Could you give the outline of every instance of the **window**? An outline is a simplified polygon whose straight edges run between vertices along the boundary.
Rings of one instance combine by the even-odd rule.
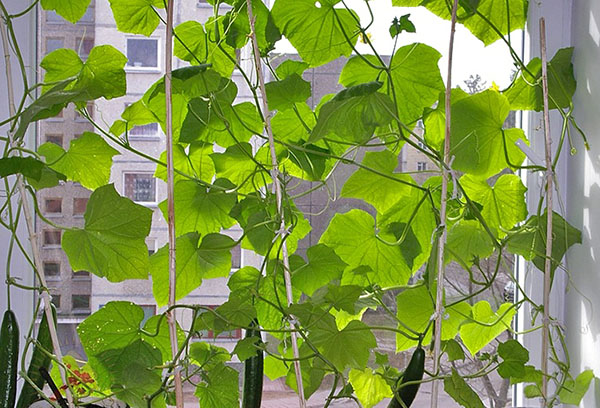
[[[46,38],[46,54],[51,53],[51,52],[61,48],[64,48],[64,39],[62,38],[53,37],[50,37]]]
[[[49,199],[45,199],[44,201],[45,205],[45,212],[49,214],[60,214],[62,211],[62,199],[58,198],[53,198]]]
[[[144,125],[136,126],[135,126],[129,130],[128,134],[130,135],[128,136],[157,136],[158,134],[158,124],[156,123],[153,123]]]
[[[80,38],[76,38],[76,50],[81,58],[85,60],[89,55],[91,51],[94,46],[94,39],[92,38],[86,38],[78,37]]]
[[[134,173],[126,173],[124,176],[124,195],[132,200],[136,202],[148,202],[152,203],[156,202],[156,182],[152,174]]]
[[[46,246],[60,246],[61,242],[61,231],[59,230],[44,230],[43,233],[43,245]]]
[[[148,252],[149,256],[155,253],[156,251],[156,246],[157,244],[156,239],[148,239],[146,243],[148,248]]]
[[[53,295],[55,294],[51,295],[51,302],[55,307],[56,309],[60,309],[61,300],[61,296],[59,295]]]
[[[54,143],[55,144],[61,147],[63,146],[63,135],[59,134],[47,134],[46,137],[46,142]]]
[[[72,277],[75,279],[82,280],[86,280],[90,278],[90,274],[89,272],[84,270],[79,270],[81,271],[73,271],[72,273]]]
[[[88,198],[74,198],[73,201],[73,215],[80,216],[84,214],[87,206],[88,200]]]
[[[90,306],[90,296],[88,295],[72,295],[72,309],[75,310],[77,309],[82,310],[88,310],[89,312]]]
[[[423,171],[427,170],[427,163],[425,162],[417,162],[417,170],[419,171]]]
[[[158,68],[158,39],[127,38],[127,59],[128,57],[127,67],[140,68]]]
[[[232,255],[231,259],[232,265],[231,263],[232,268],[240,268],[241,266],[241,245],[238,244],[238,245],[233,248],[232,247],[231,255]]]
[[[59,277],[60,275],[60,263],[58,262],[45,262],[43,263],[43,267],[44,275],[47,277]]]

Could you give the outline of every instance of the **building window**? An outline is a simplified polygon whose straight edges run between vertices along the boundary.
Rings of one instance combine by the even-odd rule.
[[[55,144],[61,147],[63,147],[63,135],[59,134],[47,134],[46,137],[46,142],[54,143]]]
[[[90,278],[90,274],[89,272],[84,270],[79,270],[81,271],[73,271],[72,273],[72,277],[75,279],[82,280],[86,280]]]
[[[59,277],[60,275],[60,263],[58,262],[44,262],[43,265],[43,270],[45,277]]]
[[[124,195],[132,200],[136,202],[143,202],[152,203],[156,202],[156,181],[152,174],[136,173],[126,173],[124,176]]]
[[[61,296],[59,295],[51,295],[51,302],[55,307],[56,309],[60,309],[61,300]]]
[[[426,171],[427,169],[427,163],[425,162],[417,162],[417,170],[420,171]]]
[[[76,38],[76,45],[78,54],[84,61],[88,57],[91,51],[94,46],[94,39],[92,38],[86,38],[78,37],[80,38]]]
[[[45,199],[44,201],[45,205],[45,212],[49,214],[60,214],[62,211],[62,199],[58,198],[53,198],[49,199]]]
[[[90,296],[88,295],[72,295],[72,305],[71,305],[73,310],[84,310],[89,311],[90,309]]]
[[[157,244],[156,239],[147,239],[146,243],[148,248],[148,252],[149,256],[150,256],[156,252],[156,246]]]
[[[147,68],[158,69],[158,39],[128,38],[127,41],[127,57],[128,59],[127,66],[134,68]]]
[[[85,108],[85,110],[91,119],[95,118],[94,117],[94,104],[92,103],[88,103]],[[75,110],[75,120],[79,122],[84,122],[88,120],[84,117],[84,116],[80,114],[78,110]]]
[[[156,123],[152,123],[150,124],[135,126],[129,130],[128,134],[130,135],[128,136],[157,136],[158,134],[158,124]]]
[[[44,230],[43,233],[43,245],[46,246],[60,246],[61,242],[61,231],[59,230]]]
[[[46,54],[48,54],[58,49],[64,48],[64,39],[62,38],[53,37],[49,37],[47,38],[46,39]]]
[[[73,201],[73,215],[80,216],[84,214],[85,213],[88,201],[88,198],[74,198]]]
[[[231,256],[232,268],[240,268],[241,266],[241,256],[242,252],[241,245],[238,244],[238,245],[233,248],[232,247]]]

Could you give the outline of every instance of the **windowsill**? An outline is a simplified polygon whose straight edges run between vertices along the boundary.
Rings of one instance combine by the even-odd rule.
[[[72,280],[75,281],[91,281],[91,276],[84,276],[86,277],[81,276],[77,277],[78,276],[72,276]]]
[[[44,216],[48,218],[58,218],[63,217],[63,214],[61,213],[45,213]]]
[[[161,139],[160,135],[142,136],[137,135],[135,136],[129,135],[128,137],[129,141],[151,142],[157,142],[161,141]]]
[[[80,315],[84,314],[88,315],[91,314],[91,309],[72,309],[72,314],[75,314]]]
[[[159,74],[163,72],[162,71],[159,67],[137,67],[127,66],[123,69],[125,69],[126,73],[137,73]]]
[[[52,276],[47,276],[45,275],[46,282],[47,281],[60,281],[61,279],[60,275]]]
[[[42,245],[42,248],[45,249],[61,249],[61,244],[58,244],[54,245]]]
[[[84,218],[84,213],[82,214],[73,214],[74,219],[75,218],[82,219]]]

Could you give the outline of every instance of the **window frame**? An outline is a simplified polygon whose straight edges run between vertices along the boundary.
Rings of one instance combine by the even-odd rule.
[[[158,202],[157,179],[154,175],[154,172],[148,171],[132,171],[126,170],[122,172],[122,190],[123,196],[128,198],[137,204],[145,206],[155,207],[158,206]],[[126,193],[126,174],[139,174],[150,175],[154,183],[154,201],[137,201],[130,197]]]
[[[427,162],[418,161],[417,164],[417,171],[427,171]]]
[[[162,60],[161,56],[162,54],[161,39],[157,37],[149,37],[127,36],[125,39],[125,50],[124,55],[128,58],[124,68],[126,72],[139,73],[162,73]],[[155,41],[156,45],[157,55],[156,66],[150,67],[139,66],[129,65],[128,51],[129,49],[129,40],[138,41]]]
[[[72,204],[72,213],[73,217],[81,218],[84,216],[85,212],[87,209],[87,205],[89,202],[89,197],[73,197]],[[77,200],[86,200],[86,203],[84,211],[81,213],[76,213],[75,210],[76,207],[75,202]]]
[[[71,294],[71,309],[72,313],[76,314],[83,313],[90,313],[91,311],[91,295],[89,294]],[[74,304],[74,298],[80,296],[82,296],[87,297],[88,301],[88,306],[86,307],[75,307]]]
[[[42,232],[42,247],[45,248],[61,248],[62,238],[62,230],[58,229],[45,228]],[[58,233],[60,238],[58,244],[47,244],[46,241],[46,233]]]
[[[44,215],[52,217],[59,217],[63,215],[63,202],[62,197],[46,197],[43,199],[44,207]],[[48,209],[48,201],[58,201],[59,203],[60,210],[56,212],[50,212]]]
[[[60,280],[61,278],[61,263],[60,261],[50,260],[44,260],[42,264],[43,268],[42,272],[46,280]],[[58,265],[58,273],[56,274],[47,274],[46,271],[46,265],[48,264],[53,264]]]

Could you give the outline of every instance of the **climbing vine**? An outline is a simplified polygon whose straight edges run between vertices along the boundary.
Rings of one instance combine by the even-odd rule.
[[[374,21],[371,1],[363,1],[371,19],[364,21],[342,0],[275,0],[270,8],[260,0],[210,0],[214,13],[206,22],[186,21],[173,28],[173,56],[190,64],[158,80],[109,126],[96,120],[84,109],[89,101],[118,98],[126,94],[125,56],[111,45],[96,45],[83,62],[74,50],[58,49],[42,58],[43,83],[29,84],[12,24],[22,13],[10,16],[1,0],[3,48],[23,71],[24,95],[8,95],[14,111],[0,123],[8,126],[0,168],[5,187],[0,222],[12,235],[7,254],[22,252],[38,279],[35,287],[23,287],[7,267],[8,296],[28,289],[42,294],[37,308],[45,308],[51,332],[56,334],[32,224],[28,223],[33,254],[16,230],[23,217],[30,221],[35,214],[63,232],[62,245],[73,270],[86,270],[111,282],[151,278],[154,298],[164,312],[145,321],[142,307],[129,302],[110,302],[80,323],[77,331],[89,361],[81,362],[61,354],[56,340],[51,351],[53,380],[66,391],[70,403],[115,397],[136,408],[182,404],[175,380],[194,387],[201,408],[239,407],[238,372],[226,363],[235,356],[242,362],[264,351],[264,373],[271,379],[282,378],[300,394],[300,406],[330,377],[332,386],[323,406],[344,398],[368,408],[389,397],[400,407],[411,403],[404,397],[420,383],[436,382],[463,407],[485,406],[470,384],[494,373],[511,384],[524,383],[527,398],[541,397],[545,406],[580,402],[594,374],[570,372],[564,329],[553,319],[541,321],[545,305],[535,303],[511,274],[513,255],[519,255],[549,275],[564,267],[561,261],[569,247],[581,242],[581,233],[556,212],[546,213],[545,189],[534,212],[528,213],[520,170],[554,175],[545,163],[525,161],[528,141],[523,129],[504,127],[510,111],[542,111],[545,106],[560,113],[564,122],[550,163],[555,167],[565,142],[572,146],[572,128],[585,140],[572,115],[575,86],[571,48],[561,49],[545,64],[538,58],[523,62],[510,43],[508,33],[525,27],[527,0],[459,0],[455,19],[486,45],[501,41],[508,47],[518,72],[508,89],[483,89],[469,95],[458,87],[446,90],[438,64],[440,52],[421,42],[379,51],[370,39],[368,29],[390,21]],[[113,159],[124,151],[156,164],[155,176],[172,186],[176,256],[170,258],[168,244],[149,257],[145,241],[151,228],[152,210],[121,196],[109,182]],[[65,181],[75,181],[92,191],[81,227],[59,226],[44,218],[35,193]],[[25,144],[25,134],[39,121],[56,115],[72,104],[96,129],[71,142],[68,150],[47,142],[33,150]],[[149,36],[161,25],[170,27],[172,15],[162,0],[109,0],[118,31]],[[361,200],[363,206],[334,214],[317,243],[300,255],[297,244],[311,232],[311,217],[300,209],[301,198],[318,190],[329,193],[329,203],[341,198]],[[302,73],[342,57],[348,57],[338,79],[344,90],[322,98],[314,110],[306,102],[314,93]],[[172,142],[170,154],[152,158],[128,138],[133,127],[158,123]],[[228,278],[228,300],[215,309],[179,301],[213,278]],[[546,373],[529,363],[529,352],[516,340],[543,328],[549,331],[550,360]],[[418,183],[410,172],[397,171],[401,149],[407,145],[419,151],[437,166],[426,181]],[[74,23],[85,14],[91,0],[41,1],[41,6]],[[241,329],[263,334],[240,339],[232,353],[201,339],[206,330],[216,333]],[[414,372],[418,362],[402,368],[381,351],[382,338],[395,338],[395,352],[425,357],[424,375]],[[394,6],[422,6],[444,19],[452,18],[452,3],[445,0],[391,0]],[[238,245],[256,254],[261,263],[231,272],[231,249]],[[489,302],[500,278],[515,285],[515,301]],[[512,319],[526,303],[531,307],[531,332],[516,333]],[[272,51],[284,36],[297,51],[300,59],[277,61]],[[419,29],[404,15],[390,22],[391,38]],[[342,186],[333,177],[342,165],[352,173]],[[238,224],[242,237],[233,239],[222,232]],[[236,101],[241,86],[250,92],[252,102]],[[240,49],[247,50],[249,65],[236,57]],[[27,347],[36,344],[32,330],[26,331]],[[542,93],[542,72],[547,70],[547,93]],[[355,47],[360,39],[370,51],[362,53]],[[167,199],[158,208],[169,219]],[[166,316],[171,314],[182,317],[180,326]],[[453,275],[437,274],[453,264]],[[475,371],[459,365],[474,360]],[[546,249],[548,224],[553,243]],[[24,369],[19,372],[26,382],[33,382]],[[445,132],[447,105],[452,114]],[[384,316],[383,324],[368,316]]]

